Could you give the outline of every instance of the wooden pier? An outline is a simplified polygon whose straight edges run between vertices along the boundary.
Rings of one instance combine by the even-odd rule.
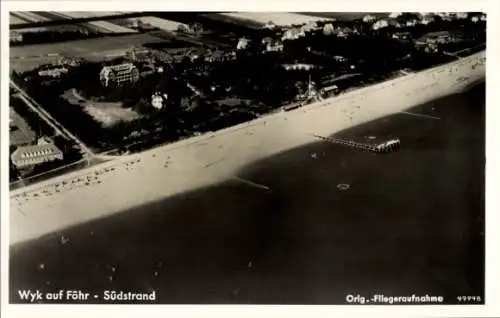
[[[399,139],[397,139],[382,143],[378,144],[368,144],[340,138],[330,137],[325,137],[317,135],[312,135],[321,139],[334,144],[337,144],[353,148],[358,150],[371,152],[376,153],[385,153],[397,151],[399,149],[400,143]]]

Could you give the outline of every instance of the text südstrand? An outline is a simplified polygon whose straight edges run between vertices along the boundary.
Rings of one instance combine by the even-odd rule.
[[[149,302],[156,301],[156,291],[146,292],[116,291],[118,290],[106,290],[101,293],[91,293],[79,290],[60,290],[56,292],[42,292],[38,290],[18,290],[19,299],[28,303],[38,303],[58,301],[65,302],[89,302],[103,300],[111,303],[115,302],[140,301]]]

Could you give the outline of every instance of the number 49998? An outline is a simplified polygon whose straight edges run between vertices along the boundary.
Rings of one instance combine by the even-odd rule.
[[[482,301],[482,297],[480,296],[457,296],[457,301],[461,303],[478,303]]]

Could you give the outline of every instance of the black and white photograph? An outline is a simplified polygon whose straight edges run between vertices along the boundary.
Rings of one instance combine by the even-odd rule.
[[[8,11],[8,39],[2,37],[8,56],[7,105],[1,105],[10,122],[2,134],[8,153],[1,152],[8,169],[1,177],[7,179],[8,241],[4,243],[8,259],[7,296],[9,305],[309,305],[413,305],[484,305],[492,301],[485,292],[486,242],[486,102],[487,26],[491,15],[484,10],[458,12],[450,2],[448,12],[316,11],[312,12],[193,10],[77,11]]]

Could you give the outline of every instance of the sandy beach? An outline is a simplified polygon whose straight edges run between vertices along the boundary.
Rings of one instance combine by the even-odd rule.
[[[169,304],[345,304],[345,293],[399,295],[441,295],[447,304],[456,303],[456,295],[483,295],[484,289],[484,191],[484,84],[467,93],[441,98],[396,114],[337,132],[343,138],[376,142],[399,136],[403,144],[400,152],[380,156],[318,141],[314,141],[247,164],[237,172],[239,178],[192,190],[48,235],[33,241],[10,247],[10,301],[18,303],[17,290],[27,288],[56,292],[60,289],[78,289],[99,295],[107,289],[143,292],[155,290],[158,296],[157,302]],[[155,184],[164,191],[172,176],[165,172]],[[339,190],[340,183],[349,185],[349,190]],[[84,213],[83,206],[78,208],[78,213]],[[67,214],[73,214],[68,203]],[[103,303],[99,298],[92,303]],[[106,208],[101,202],[101,212]]]
[[[400,111],[425,102],[459,91],[467,86],[467,82],[455,82],[466,74],[470,82],[484,78],[484,66],[471,68],[484,57],[484,51],[454,64],[415,74],[358,90],[346,95],[288,112],[279,113],[223,130],[213,134],[191,138],[134,155],[121,157],[90,169],[79,171],[11,192],[10,232],[11,244],[19,243],[64,228],[121,212],[132,207],[198,188],[211,185],[235,177],[240,169],[248,164],[287,150],[316,141],[310,134],[329,135]]]

